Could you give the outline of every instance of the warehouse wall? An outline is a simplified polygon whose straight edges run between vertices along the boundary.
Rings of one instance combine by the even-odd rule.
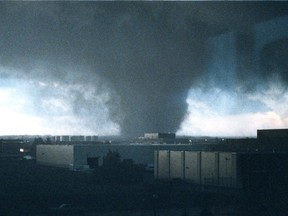
[[[178,179],[176,178],[184,179],[184,152],[182,151],[170,151],[170,178],[173,179]]]
[[[162,179],[170,179],[179,178],[186,181],[198,184],[210,186],[217,186],[226,187],[237,188],[241,187],[240,180],[238,165],[237,163],[238,159],[238,154],[231,152],[203,152],[181,151],[161,151],[155,151],[155,168],[158,170],[155,170],[155,178]]]
[[[163,150],[161,151],[157,151],[156,155],[156,159],[155,159],[157,162],[154,167],[158,167],[156,169],[156,172],[154,174],[155,178],[162,179],[170,179],[170,151],[167,151]]]
[[[73,165],[73,146],[69,145],[37,145],[36,154],[36,159],[38,164],[45,165],[53,165],[53,166],[69,168]]]
[[[217,152],[202,152],[201,155],[201,183],[204,185],[218,185],[219,170],[219,153]]]
[[[201,182],[201,152],[193,152],[185,151],[184,155],[185,157],[185,180],[198,184],[202,183]]]
[[[236,153],[225,153],[221,152],[220,154],[219,152],[219,186],[230,187],[236,187],[237,185],[237,160]]]
[[[157,179],[159,178],[158,173],[159,167],[158,169],[159,163],[159,156],[158,158],[159,154],[159,151],[154,151],[154,178]]]

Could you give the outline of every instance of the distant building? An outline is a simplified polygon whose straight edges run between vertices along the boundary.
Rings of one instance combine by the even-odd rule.
[[[55,142],[61,142],[61,136],[55,136]]]
[[[98,140],[98,136],[86,136],[85,139],[86,142],[97,142]]]
[[[98,141],[98,136],[92,136],[92,142],[94,142]]]
[[[84,136],[71,136],[70,139],[71,142],[84,142],[85,140]]]
[[[161,133],[157,132],[159,133],[145,133],[144,135],[144,139],[147,140],[158,142],[169,143],[174,143],[176,138],[176,137],[175,133]]]
[[[149,139],[175,139],[176,137],[175,133],[145,133],[144,136],[144,138]]]
[[[85,142],[97,142],[98,140],[98,136],[92,135],[94,136],[84,136],[80,135],[74,136],[67,135],[64,135],[60,136],[52,136],[51,139],[52,142],[61,143],[61,142],[65,144],[67,144],[73,142],[73,143],[78,142],[84,143]]]
[[[68,135],[64,136],[61,136],[61,141],[64,142],[69,142],[70,140],[70,136],[66,136]]]

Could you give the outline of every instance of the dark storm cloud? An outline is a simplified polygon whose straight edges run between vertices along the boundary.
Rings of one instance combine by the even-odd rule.
[[[275,15],[273,9],[258,5],[222,3],[177,2],[57,2],[2,2],[0,6],[1,33],[0,40],[0,62],[2,66],[22,69],[22,74],[13,74],[24,79],[36,79],[44,81],[83,85],[85,90],[85,84],[95,84],[98,90],[91,95],[109,91],[111,98],[106,103],[113,121],[119,123],[123,134],[140,135],[144,132],[155,131],[167,131],[176,132],[187,110],[186,100],[190,87],[203,75],[209,49],[204,42],[207,38],[232,28],[253,23],[260,19],[268,18]],[[84,95],[84,91],[80,90],[75,94],[73,111],[77,114],[92,111],[93,107]],[[49,97],[49,93],[43,91],[39,97]],[[261,10],[266,11],[266,15],[261,14]],[[37,70],[40,66],[46,70]],[[88,118],[88,114],[83,115]]]
[[[269,80],[270,77],[274,75],[278,75],[280,80],[281,80],[287,84],[288,82],[288,64],[287,60],[288,52],[287,48],[288,46],[288,36],[287,38],[275,41],[275,42],[270,43],[263,48],[261,52],[261,70],[259,70],[263,73],[261,74],[264,80]]]

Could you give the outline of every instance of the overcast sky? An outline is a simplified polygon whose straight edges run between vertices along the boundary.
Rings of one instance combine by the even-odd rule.
[[[287,82],[287,51],[283,48],[288,46],[288,3],[284,2],[120,2],[77,2],[0,2],[0,116],[1,120],[0,135],[23,134],[49,134],[118,135],[139,136],[146,132],[176,132],[180,135],[243,136],[255,136],[257,128],[281,128],[288,127],[288,113],[286,105],[288,101]]]

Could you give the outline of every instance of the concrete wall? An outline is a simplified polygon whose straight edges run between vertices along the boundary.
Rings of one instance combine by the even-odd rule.
[[[201,155],[201,183],[204,185],[218,185],[218,180],[219,174],[218,170],[219,166],[219,153],[217,152],[202,152]]]
[[[73,159],[74,159],[73,155],[74,149],[73,151],[73,146],[69,145],[37,145],[36,154],[36,159],[38,164],[45,165],[50,165],[60,167],[70,168],[74,163]]]
[[[188,182],[204,185],[211,186],[216,186],[236,188],[242,187],[239,176],[238,164],[238,158],[236,153],[230,152],[204,152],[182,151],[161,151],[155,151],[155,164],[154,166],[156,169],[154,174],[155,178],[166,180],[169,179],[179,178]]]
[[[154,151],[154,178],[157,179],[158,179],[158,171],[159,157],[158,158],[159,154],[159,151]]]
[[[236,153],[225,153],[221,152],[220,154],[219,152],[219,186],[230,187],[236,187],[237,185],[237,160]]]
[[[198,184],[202,183],[201,182],[201,152],[193,152],[185,151],[185,179],[186,181]]]
[[[178,179],[176,178],[184,179],[184,152],[182,151],[170,151],[170,178],[173,179]]]
[[[155,158],[156,157],[155,161],[157,161],[156,166],[155,165],[153,166],[157,168],[156,169],[154,173],[155,178],[162,179],[170,179],[170,151],[166,151],[164,150],[162,151],[157,151],[156,154]]]

